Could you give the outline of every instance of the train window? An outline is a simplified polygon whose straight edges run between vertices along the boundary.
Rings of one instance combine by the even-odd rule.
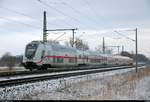
[[[57,58],[57,63],[63,63],[63,58]]]
[[[38,44],[28,44],[26,47],[25,56],[30,59],[34,57],[36,51],[38,46]]]
[[[88,61],[88,55],[86,59],[87,59],[87,63]]]
[[[102,62],[100,58],[99,61],[100,64]]]
[[[48,51],[48,55],[51,55],[51,51]]]
[[[75,62],[77,62],[77,57],[75,57]]]
[[[79,55],[79,58],[81,58],[81,55]]]
[[[41,59],[43,59],[45,52],[43,49],[41,56]]]
[[[56,58],[54,56],[53,61],[53,63],[56,63]]]
[[[69,61],[70,63],[74,63],[75,61],[75,59],[74,58],[70,58]]]
[[[95,59],[91,59],[90,61],[91,63],[95,63]]]
[[[96,62],[99,63],[99,59],[96,59]]]

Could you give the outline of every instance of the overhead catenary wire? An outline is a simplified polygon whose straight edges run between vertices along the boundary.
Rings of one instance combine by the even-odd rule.
[[[29,24],[24,24],[26,23],[22,24],[25,25],[29,26]],[[131,39],[129,40],[136,41],[132,39]],[[127,39],[129,39],[128,36]],[[30,26],[32,26],[31,24]],[[19,14],[19,13],[18,12],[18,14]],[[28,17],[28,16],[27,15],[27,17]],[[7,18],[7,20],[8,20],[8,19]],[[16,21],[15,20],[15,22],[16,22]],[[35,27],[34,26],[34,28],[35,28]]]
[[[60,38],[66,34],[67,33],[64,33],[62,34],[55,39],[54,41],[58,40]]]
[[[19,32],[20,30],[21,29],[16,29],[8,27],[7,28],[5,27],[1,27],[0,31],[1,30],[3,32],[9,33],[11,30],[12,33],[16,33],[16,31]],[[11,20],[7,20],[3,18],[0,18],[0,19],[5,20],[9,22]],[[1,24],[0,26],[2,26]]]
[[[150,53],[150,51],[147,49],[143,49],[143,48],[139,50],[141,52],[146,51],[144,52]]]
[[[113,31],[120,35],[126,38],[127,39],[131,40],[135,42],[135,40],[130,38],[130,37],[123,35],[123,34],[116,31]]]
[[[3,17],[0,17],[0,19],[1,19],[13,22],[24,25],[30,27],[37,29],[41,29],[41,27],[30,25],[32,24],[29,24],[21,22],[11,19]]]
[[[10,12],[20,15],[24,16],[33,20],[40,23],[40,22],[44,22],[40,19],[37,19],[37,18],[26,14],[18,11],[14,10],[4,7],[0,6],[0,8],[1,8]],[[55,25],[57,24],[52,24]]]
[[[75,12],[80,15],[82,15],[84,14],[80,11],[71,6],[67,3],[66,2],[62,2],[63,5],[67,6],[73,10]],[[86,19],[90,21],[92,21],[93,20],[97,25],[97,22],[89,17],[90,16],[85,16],[85,20]]]
[[[19,12],[15,10],[10,9],[5,7],[0,6],[0,8],[7,10],[7,11],[15,13],[29,18],[34,20],[38,21],[40,20],[36,18],[23,13]],[[41,19],[40,21],[42,21]]]
[[[111,37],[111,36],[107,36],[107,38],[114,39],[114,40],[117,39],[117,41],[116,44],[118,44],[117,46],[122,46],[123,45],[123,43],[118,43],[123,40],[121,40],[119,41],[119,39],[125,38],[126,39],[127,39],[126,36],[124,36],[122,33],[121,36],[123,36],[122,38],[120,37],[115,38],[113,36]],[[111,32],[114,32],[114,31],[111,31]],[[124,40],[127,41],[127,40]],[[106,36],[106,34],[105,35]],[[132,39],[132,40],[134,40]],[[119,34],[120,35],[120,34]],[[131,40],[131,39],[130,40]],[[119,42],[118,41],[119,41]],[[125,43],[124,44],[125,44]],[[120,45],[121,44],[121,45]]]
[[[96,11],[92,8],[94,7],[91,7],[89,1],[87,0],[83,0],[89,8],[91,11],[98,19],[101,18],[97,13],[98,12],[94,12]]]
[[[46,3],[41,0],[37,0],[38,2],[52,9],[53,9],[64,16],[65,16],[74,21],[80,24],[82,23],[77,19],[74,17],[70,16],[66,14],[60,10],[56,8],[55,8],[50,5]],[[71,25],[68,23],[71,27],[73,25]]]
[[[67,6],[77,13],[81,14],[81,12],[77,10],[65,2],[62,2],[63,5]]]
[[[61,14],[70,18],[70,17],[66,15],[66,14],[59,10],[51,6],[44,2],[40,0],[37,0],[37,1],[45,6],[46,6],[53,9]],[[73,26],[69,24],[69,23],[67,24],[71,26]]]

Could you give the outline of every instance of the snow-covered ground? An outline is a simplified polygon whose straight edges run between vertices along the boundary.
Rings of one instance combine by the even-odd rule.
[[[0,88],[0,99],[12,100],[16,99],[43,100],[62,100],[66,99],[67,100],[71,99],[76,100],[92,100],[117,99],[140,99],[145,100],[150,99],[150,68],[143,68],[139,69],[138,74],[136,74],[135,69],[126,69],[114,71],[100,73],[94,74],[85,75],[67,78],[65,78],[54,80],[45,81],[16,86],[3,88]]]

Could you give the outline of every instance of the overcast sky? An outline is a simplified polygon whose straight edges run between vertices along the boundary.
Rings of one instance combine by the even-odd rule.
[[[120,46],[124,45],[126,51],[135,51],[135,43],[132,41],[121,36],[114,32],[116,30],[128,37],[135,39],[135,31],[123,31],[129,29],[133,29],[138,28],[138,43],[139,53],[142,53],[150,57],[150,0],[0,0],[0,56],[6,52],[10,52],[14,55],[19,55],[24,53],[25,45],[30,42],[34,40],[42,40],[43,14],[43,10],[47,11],[47,15],[48,29],[67,28],[79,28],[76,32],[75,37],[79,37],[88,43],[91,49],[94,50],[98,45],[102,44],[102,37],[105,37],[105,41],[107,46]],[[48,39],[55,39],[62,34],[67,33],[63,37],[59,39],[62,43],[67,40],[73,35],[69,30],[64,32],[49,32]]]

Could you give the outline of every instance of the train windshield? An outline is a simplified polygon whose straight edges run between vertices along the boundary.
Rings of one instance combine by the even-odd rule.
[[[38,46],[38,44],[28,44],[26,47],[25,55],[28,59],[32,59],[34,56]]]

